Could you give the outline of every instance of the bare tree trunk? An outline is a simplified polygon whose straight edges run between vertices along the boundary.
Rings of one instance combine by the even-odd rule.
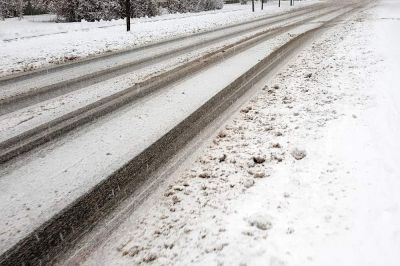
[[[131,9],[130,0],[126,0],[125,5],[126,15],[126,19],[127,31],[130,31],[130,11]]]

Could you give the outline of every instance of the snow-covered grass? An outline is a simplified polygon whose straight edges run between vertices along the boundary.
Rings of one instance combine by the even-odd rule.
[[[17,72],[27,71],[52,64],[57,64],[89,56],[143,45],[175,37],[189,35],[195,33],[214,29],[220,27],[233,24],[282,11],[292,8],[285,2],[279,9],[275,2],[271,1],[265,6],[264,12],[260,10],[259,2],[257,2],[257,12],[251,13],[251,5],[230,4],[224,6],[223,10],[210,11],[197,13],[175,14],[168,14],[150,18],[139,18],[132,21],[132,32],[126,33],[123,20],[93,22],[59,23],[54,22],[55,17],[51,15],[28,16],[21,20],[17,18],[0,21],[0,77]],[[295,8],[317,2],[314,0],[309,0],[298,3]]]
[[[400,118],[399,111],[400,55],[398,30],[400,21],[400,3],[387,0],[371,11],[365,11],[349,20],[338,24],[307,48],[221,128],[221,132],[204,149],[187,170],[174,177],[131,216],[87,261],[87,265],[126,265],[144,263],[156,265],[399,265],[400,261],[400,168],[398,162],[400,155]]]

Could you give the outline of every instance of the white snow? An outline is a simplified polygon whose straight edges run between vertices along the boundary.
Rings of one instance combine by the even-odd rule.
[[[47,122],[106,97],[130,87],[137,83],[182,64],[218,49],[246,38],[260,32],[280,26],[291,24],[309,17],[309,14],[304,14],[290,20],[276,23],[271,26],[262,28],[261,30],[251,31],[238,37],[231,38],[219,43],[210,45],[186,54],[182,54],[177,58],[168,59],[159,63],[155,63],[132,72],[109,79],[103,82],[97,83],[55,98],[0,116],[0,142],[8,139]],[[135,57],[138,61],[141,56],[149,56],[151,52],[161,52],[175,47],[168,45],[162,49],[158,48],[145,54],[139,50],[136,54],[128,56],[122,56],[112,60],[108,63],[98,63],[71,69],[58,74],[48,75],[34,82],[28,80],[4,86],[0,94],[0,98],[5,98],[25,92],[33,90],[42,83],[48,85],[60,78],[65,79],[78,76],[86,71],[93,71],[93,69],[105,69],[113,63],[120,64]],[[316,13],[326,13],[332,9],[328,8]],[[291,34],[296,34],[296,30],[292,30]],[[336,16],[333,12],[329,17]],[[195,43],[194,39],[189,43]],[[302,27],[300,31],[305,30]]]
[[[23,157],[0,170],[0,209],[3,214],[0,218],[0,252],[4,251],[66,206],[137,155],[197,109],[209,99],[274,50],[300,33],[318,26],[321,21],[297,27],[290,31],[275,38],[264,41],[232,57],[226,59],[206,69],[195,74],[189,78],[142,99],[112,114],[107,118],[85,128],[74,132],[64,138],[49,145],[34,151],[27,156]],[[209,84],[204,85],[204,79],[209,79]],[[326,18],[334,16],[330,13]]]
[[[400,93],[398,89],[400,65],[400,2],[391,0],[383,0],[375,6],[333,27],[300,54],[221,128],[211,143],[206,143],[195,162],[188,162],[185,172],[170,177],[169,185],[164,186],[152,196],[122,224],[86,262],[89,265],[128,265],[148,262],[155,265],[400,265],[400,168],[398,162],[400,155],[400,116],[399,109]],[[254,156],[260,156],[266,160],[253,160]],[[298,157],[299,151],[304,151],[302,156]]]
[[[252,13],[250,5],[231,4],[225,6],[222,10],[183,14],[171,14],[150,18],[134,19],[131,32],[126,33],[123,20],[111,21],[67,23],[54,23],[54,16],[48,16],[50,22],[46,21],[46,16],[32,17],[27,17],[21,20],[15,19],[8,19],[0,22],[0,77],[17,72],[26,71],[53,64],[72,61],[80,58],[144,45],[172,38],[210,30],[220,27],[250,20],[275,13],[316,3],[316,0],[300,1],[295,7],[291,7],[285,2],[280,9],[276,6],[276,2],[270,1],[262,12],[258,4],[256,12]]]

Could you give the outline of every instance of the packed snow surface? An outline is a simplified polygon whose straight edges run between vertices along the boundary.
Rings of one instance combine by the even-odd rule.
[[[216,44],[207,46],[201,49],[200,47],[195,51],[188,53],[183,53],[178,57],[166,60],[159,63],[155,63],[132,72],[114,77],[102,82],[97,83],[68,93],[7,114],[0,116],[0,142],[34,128],[39,125],[47,122],[106,97],[121,91],[149,78],[160,74],[166,71],[207,54],[225,46],[247,38],[255,34],[257,32],[250,32]],[[0,100],[3,95],[17,95],[35,87],[41,81],[35,82],[28,80],[21,83],[12,84],[9,86],[4,86],[3,91],[0,91]],[[78,75],[86,69],[91,69],[96,68],[96,66],[87,66],[83,68],[73,69],[69,72],[59,74],[58,76],[65,79],[66,77],[70,78],[73,74]],[[310,14],[303,14],[290,21],[290,24],[308,18]],[[262,31],[275,28],[275,27],[289,24],[285,22],[278,23],[268,27],[263,27]],[[138,57],[144,52],[138,51],[137,53],[127,57]],[[338,14],[334,12],[324,17],[328,18]],[[122,58],[117,58],[112,61],[120,63]],[[325,13],[329,10],[324,9],[321,14]],[[291,35],[297,32],[292,30]],[[49,84],[54,80],[51,78]],[[169,46],[163,49],[167,50]],[[303,26],[300,30],[304,30]],[[313,27],[313,24],[308,27]]]
[[[251,5],[229,4],[221,10],[184,14],[170,14],[149,18],[133,19],[131,32],[126,33],[123,20],[94,22],[54,23],[54,16],[28,16],[21,20],[16,19],[8,19],[0,22],[0,77],[17,72],[27,71],[48,65],[72,61],[89,56],[136,47],[160,41],[215,29],[219,27],[235,24],[287,10],[292,9],[286,1],[279,9],[276,2],[270,1],[261,12],[258,2],[256,12],[251,12]],[[319,2],[314,0],[297,2],[295,8]]]
[[[180,82],[166,87],[161,90],[128,105],[107,117],[79,130],[72,132],[64,138],[37,149],[0,169],[0,209],[3,214],[0,218],[0,253],[5,251],[18,241],[92,188],[128,162],[199,108],[212,97],[276,49],[303,32],[317,27],[319,23],[312,23],[299,26],[274,38],[265,40],[242,52],[219,62],[199,72]],[[203,81],[207,79],[209,83],[206,87]],[[330,18],[334,14],[330,14],[325,17]],[[222,72],[226,73],[221,77]]]
[[[400,168],[398,162],[400,155],[400,142],[398,136],[400,129],[400,93],[398,89],[400,66],[400,2],[391,0],[384,0],[333,27],[300,54],[284,69],[223,125],[212,141],[205,145],[194,160],[186,165],[186,170],[179,171],[122,224],[86,262],[89,265],[129,265],[143,263],[157,265],[400,265]]]

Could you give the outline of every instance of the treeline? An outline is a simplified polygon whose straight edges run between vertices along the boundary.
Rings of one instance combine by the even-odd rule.
[[[126,17],[125,6],[125,0],[35,0],[0,0],[0,18],[17,17],[21,17],[25,14],[48,13],[57,14],[60,20],[64,20],[70,22],[85,20],[89,21],[117,19]],[[130,16],[135,17],[154,16],[159,14],[163,10],[171,13],[182,12],[196,12],[208,10],[219,9],[223,8],[223,0],[131,0],[131,5]]]

